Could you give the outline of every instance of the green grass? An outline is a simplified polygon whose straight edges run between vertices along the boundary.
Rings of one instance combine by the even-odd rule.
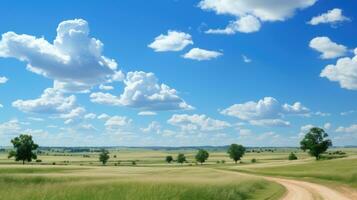
[[[246,176],[240,176],[233,173],[227,173],[205,168],[195,167],[156,168],[142,167],[107,167],[85,168],[80,171],[73,171],[69,170],[59,171],[55,168],[51,167],[31,167],[31,173],[22,173],[23,168],[18,174],[10,168],[0,168],[0,170],[12,172],[0,174],[0,200],[18,200],[22,199],[31,200],[126,200],[196,200],[222,200],[269,199],[271,200],[278,199],[285,191],[283,187],[275,183],[269,182],[265,180]],[[42,173],[45,171],[50,173]]]
[[[318,180],[323,181],[329,181],[346,184],[356,188],[357,186],[357,159],[356,158],[352,159],[338,159],[330,160],[312,161],[305,163],[300,164],[300,163],[289,165],[269,167],[245,168],[240,168],[239,171],[254,173],[265,175],[281,176],[299,178],[309,178]]]

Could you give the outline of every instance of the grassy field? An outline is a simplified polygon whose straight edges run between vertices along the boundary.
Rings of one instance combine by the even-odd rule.
[[[305,153],[296,149],[280,148],[273,151],[260,149],[247,153],[239,164],[234,164],[223,150],[211,150],[209,160],[202,166],[193,161],[196,150],[170,150],[136,149],[115,149],[110,151],[110,159],[107,166],[102,166],[98,161],[98,152],[44,152],[37,157],[42,162],[33,162],[22,166],[20,162],[9,160],[4,152],[0,153],[0,200],[4,199],[9,200],[25,199],[36,200],[41,199],[48,200],[67,199],[74,200],[85,199],[91,200],[102,199],[107,200],[116,199],[123,200],[150,199],[154,200],[217,199],[278,199],[286,190],[281,186],[263,179],[237,173],[235,171],[273,176],[279,176],[319,181],[323,183],[345,184],[356,189],[357,165],[357,149],[333,149],[329,151],[341,150],[347,153],[346,158],[320,161],[316,161]],[[175,158],[179,152],[186,154],[188,162],[182,165],[175,163],[169,164],[165,163],[165,156],[171,155]],[[290,152],[295,152],[300,160],[290,162],[287,158]],[[256,159],[256,163],[251,162],[252,158]]]
[[[159,200],[163,199],[168,200],[188,200],[193,199],[198,200],[203,199],[207,200],[230,199],[234,200],[249,199],[277,199],[284,193],[284,189],[280,185],[266,181],[262,179],[239,175],[232,173],[225,173],[217,171],[213,169],[193,167],[122,167],[117,168],[111,167],[106,167],[74,168],[70,166],[65,167],[45,166],[34,166],[16,167],[2,166],[0,170],[7,172],[0,174],[0,199],[12,200],[23,199],[32,200],[46,199],[55,200],[59,199],[88,200],[139,200],[146,199]]]

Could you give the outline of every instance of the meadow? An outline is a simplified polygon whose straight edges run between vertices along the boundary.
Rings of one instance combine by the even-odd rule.
[[[120,148],[122,149],[110,149],[110,159],[106,166],[102,166],[98,159],[98,152],[77,152],[43,151],[38,157],[38,161],[24,164],[8,159],[5,152],[0,153],[0,200],[11,200],[28,199],[32,200],[44,199],[97,200],[101,199],[108,200],[116,199],[123,200],[137,200],[141,199],[156,200],[191,200],[252,199],[280,199],[284,194],[285,188],[277,183],[268,181],[263,178],[249,175],[256,174],[294,178],[307,177],[312,180],[317,180],[324,184],[336,183],[356,188],[357,158],[357,149],[341,149],[347,153],[346,158],[317,161],[298,149],[290,148],[277,148],[249,150],[239,164],[234,164],[228,157],[225,151],[220,149],[211,149],[208,161],[203,165],[196,163],[193,157],[198,150],[190,149],[164,150]],[[186,155],[188,162],[183,164],[173,163],[169,164],[165,162],[165,156],[171,155],[175,158],[179,152]],[[290,152],[295,152],[299,159],[291,162],[287,158]],[[250,162],[254,158],[256,162]],[[248,174],[238,173],[243,172]]]

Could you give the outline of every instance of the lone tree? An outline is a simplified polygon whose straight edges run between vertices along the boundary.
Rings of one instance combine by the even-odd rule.
[[[195,157],[196,161],[201,163],[201,165],[208,159],[209,155],[209,154],[206,150],[200,149],[199,150]]]
[[[15,160],[18,161],[22,161],[24,165],[25,161],[31,162],[33,158],[34,159],[37,159],[37,156],[35,151],[39,146],[33,142],[35,141],[32,140],[32,136],[30,135],[21,134],[19,137],[15,137],[15,138],[11,140],[11,142],[13,145],[15,150],[11,151],[9,154],[8,158],[16,157],[15,158]]]
[[[186,158],[184,154],[180,153],[179,155],[178,153],[177,161],[178,163],[183,164],[185,161],[186,163]]]
[[[167,158],[165,159],[167,163],[171,163],[173,161],[173,157],[170,155],[165,157]]]
[[[229,148],[228,149],[227,153],[229,154],[229,157],[235,161],[236,164],[237,162],[237,161],[241,159],[241,158],[245,153],[246,149],[241,145],[235,144],[231,144]]]
[[[327,139],[328,135],[323,129],[316,127],[312,128],[311,128],[309,132],[308,132],[300,143],[301,147],[301,149],[305,151],[308,150],[308,153],[312,156],[313,156],[318,160],[320,159],[320,155],[326,151],[331,145],[332,147],[332,141],[329,139]]]
[[[288,157],[288,160],[297,160],[298,159],[296,155],[292,152],[291,152]]]
[[[109,152],[107,150],[103,149],[102,149],[100,154],[99,157],[99,161],[102,162],[103,165],[105,165],[109,159],[110,158],[109,156]]]

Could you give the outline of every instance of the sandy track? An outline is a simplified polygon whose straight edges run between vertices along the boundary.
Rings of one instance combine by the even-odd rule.
[[[286,193],[282,199],[283,200],[321,200],[319,199],[326,200],[353,200],[357,198],[352,194],[346,193],[343,194],[339,192],[328,187],[313,183],[295,180],[286,179],[269,177],[265,177],[265,179],[276,182],[282,185],[287,189]]]

